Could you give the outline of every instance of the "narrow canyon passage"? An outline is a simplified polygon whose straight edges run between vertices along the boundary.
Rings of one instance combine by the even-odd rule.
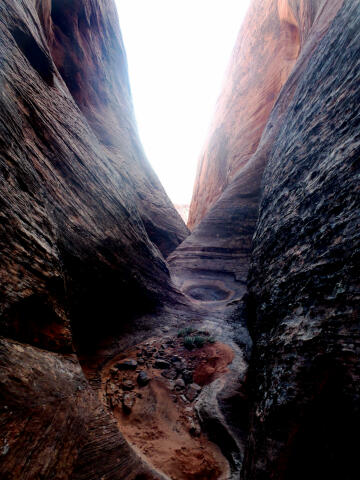
[[[182,306],[175,308],[169,307],[164,315],[165,325],[159,328],[159,335],[153,335],[115,355],[108,355],[100,374],[101,378],[100,397],[105,406],[116,418],[119,429],[129,443],[144,460],[159,473],[174,480],[205,479],[229,479],[238,476],[243,453],[242,437],[233,432],[219,406],[219,400],[224,404],[238,404],[241,408],[237,390],[240,381],[245,378],[251,342],[244,324],[241,331],[244,348],[239,348],[239,324],[235,329],[228,320],[234,307],[236,283],[213,272],[201,273],[202,281],[195,277],[191,283],[192,272],[183,271],[183,277],[173,276],[185,295]],[[175,320],[175,326],[168,321],[172,316]]]
[[[252,0],[237,40],[207,138],[199,160],[189,218],[190,231],[171,202],[145,154],[137,131],[125,51],[114,0],[0,0],[0,480],[323,480],[358,480],[359,470],[356,438],[360,429],[360,280],[360,161],[360,2],[351,0]]]

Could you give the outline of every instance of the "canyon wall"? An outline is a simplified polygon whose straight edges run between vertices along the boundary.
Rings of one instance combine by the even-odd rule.
[[[191,234],[168,258],[173,276],[179,287],[186,290],[197,284],[206,285],[215,281],[220,282],[227,295],[227,301],[230,306],[241,304],[247,289],[247,279],[252,247],[252,240],[258,216],[258,208],[260,200],[262,175],[277,136],[283,127],[284,118],[307,64],[342,4],[342,0],[328,1],[295,2],[254,0],[242,27],[214,118],[210,133],[214,148],[209,143],[204,158],[200,161],[190,212],[189,225],[194,226]],[[225,144],[230,145],[225,156],[216,148]],[[228,170],[232,172],[223,183],[218,176],[225,175]],[[297,53],[290,56],[289,51],[291,44],[298,45],[292,51]],[[275,85],[275,89],[269,97],[269,88]]]
[[[214,117],[205,146],[199,160],[190,211],[188,225],[192,229],[200,222],[240,171],[246,169],[252,156],[256,152],[271,111],[301,51],[313,32],[314,21],[318,15],[325,8],[323,15],[326,22],[330,21],[341,1],[325,2],[321,0],[253,0],[239,34],[225,78],[222,92],[218,100]]]
[[[138,298],[137,306],[145,310],[161,300],[162,290],[168,291],[168,271],[162,255],[167,255],[187,234],[186,228],[150,167],[142,152],[135,125],[126,69],[126,61],[113,2],[37,2],[40,17],[31,2],[3,3],[1,14],[1,160],[2,178],[1,215],[3,261],[1,267],[3,332],[15,338],[21,336],[42,346],[49,342],[59,350],[71,349],[69,318],[74,329],[85,320],[87,332],[101,318],[104,326],[124,322],[134,307],[132,298]],[[113,312],[120,307],[124,321]],[[54,330],[54,336],[47,335],[48,328]]]
[[[360,259],[359,227],[360,215],[359,165],[360,141],[359,121],[360,117],[360,3],[347,0],[310,59],[302,75],[268,159],[262,183],[262,194],[253,246],[252,262],[249,279],[251,313],[249,319],[249,326],[254,345],[249,377],[252,392],[250,400],[250,434],[242,479],[282,479],[356,478],[358,470],[356,448],[353,440],[360,425],[359,405],[360,393],[360,333],[359,329],[360,287],[359,275]]]
[[[359,98],[356,85],[359,80],[359,3],[349,1],[253,1],[239,36],[205,149],[199,163],[189,221],[193,233],[168,257],[171,269],[179,287],[191,297],[196,285],[203,286],[201,300],[216,300],[210,294],[220,288],[224,291],[222,307],[228,312],[227,321],[234,325],[238,344],[245,350],[251,350],[246,332],[248,327],[253,343],[253,352],[248,358],[249,372],[238,379],[248,386],[230,401],[237,406],[242,423],[236,426],[243,430],[249,429],[249,438],[243,442],[245,457],[242,475],[243,479],[349,478],[356,467],[354,447],[350,440],[358,427],[358,357],[359,267],[357,230],[359,225],[358,170]],[[249,418],[244,412],[246,405],[242,398],[248,394]],[[333,424],[330,419],[337,409],[335,405],[341,407]],[[197,287],[196,298],[201,298]]]
[[[117,15],[113,0],[20,0],[5,0],[0,3],[0,234],[1,260],[0,268],[1,360],[1,443],[0,478],[132,478],[149,471],[129,448],[87,382],[74,351],[87,351],[106,338],[130,327],[139,315],[156,310],[165,299],[175,298],[164,257],[187,236],[187,229],[171,203],[145,157],[137,134],[128,80],[125,54],[119,30]]]

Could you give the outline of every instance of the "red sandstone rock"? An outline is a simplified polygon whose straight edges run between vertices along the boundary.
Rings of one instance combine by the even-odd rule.
[[[239,172],[245,171],[253,154],[255,153],[272,109],[284,84],[287,80],[300,53],[310,36],[314,34],[313,24],[319,11],[328,26],[343,0],[323,2],[315,0],[253,0],[239,34],[225,78],[223,90],[218,100],[215,114],[203,152],[200,156],[188,221],[189,228],[193,229],[199,223]],[[324,2],[326,11],[321,12]]]
[[[0,281],[0,334],[4,337],[0,345],[1,437],[0,478],[31,480],[36,478],[87,479],[161,478],[142,462],[126,444],[109,413],[105,410],[84,375],[79,363],[80,352],[92,350],[94,346],[132,322],[140,314],[152,311],[173,294],[164,257],[186,236],[187,230],[144,156],[135,124],[128,80],[125,54],[119,30],[115,6],[112,0],[53,0],[21,1],[5,0],[0,3]]]

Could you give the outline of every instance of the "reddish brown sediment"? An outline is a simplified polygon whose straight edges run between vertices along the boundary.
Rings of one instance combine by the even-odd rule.
[[[118,422],[119,428],[123,435],[150,465],[175,480],[197,479],[202,480],[208,479],[215,480],[228,478],[230,470],[228,463],[217,446],[208,439],[206,433],[202,431],[196,411],[196,404],[187,391],[193,383],[203,386],[228,373],[228,366],[235,355],[229,346],[217,342],[189,351],[184,347],[182,338],[166,336],[151,338],[114,358],[102,371],[102,390],[101,397]],[[117,365],[129,360],[137,363],[141,358],[141,363],[137,364],[136,369],[117,369]],[[176,380],[186,378],[190,371],[193,380],[177,390]],[[137,379],[140,372],[145,372],[149,380],[146,385],[138,383]],[[123,405],[125,397],[132,396],[131,409]],[[168,368],[156,368],[156,360],[167,362]]]

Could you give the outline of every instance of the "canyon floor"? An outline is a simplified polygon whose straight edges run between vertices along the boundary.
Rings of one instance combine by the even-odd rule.
[[[240,453],[240,448],[223,415],[220,410],[217,397],[220,393],[232,397],[242,373],[246,371],[247,364],[242,350],[234,340],[236,335],[231,324],[227,320],[235,292],[214,275],[200,281],[189,273],[183,277],[174,279],[186,292],[182,306],[164,312],[158,328],[151,336],[145,330],[134,333],[129,332],[127,342],[123,336],[121,345],[114,346],[111,352],[106,347],[102,361],[94,360],[94,364],[102,366],[92,372],[89,368],[88,375],[92,379],[105,408],[114,416],[120,431],[141,458],[154,470],[165,478],[176,480],[196,479],[201,480],[230,479],[235,474]],[[227,448],[230,442],[233,448]]]

